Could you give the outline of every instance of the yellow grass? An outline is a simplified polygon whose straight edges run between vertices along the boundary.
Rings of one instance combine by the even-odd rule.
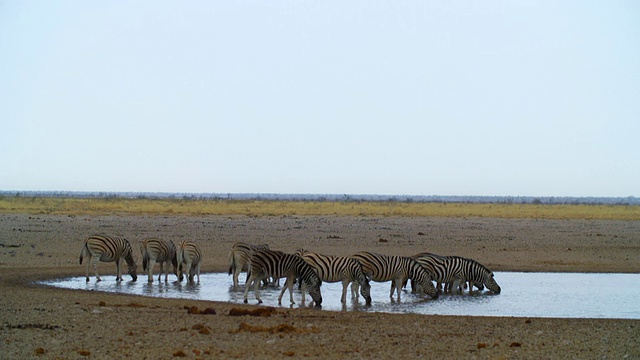
[[[484,204],[438,203],[382,202],[338,202],[302,201],[230,200],[160,199],[94,198],[6,197],[0,197],[0,213],[79,215],[143,215],[235,215],[258,216],[307,215],[383,216],[424,217],[473,217],[506,218],[577,219],[640,220],[640,206],[610,205],[557,205],[535,204]]]

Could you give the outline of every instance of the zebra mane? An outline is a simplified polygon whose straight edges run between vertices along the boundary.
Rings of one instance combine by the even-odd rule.
[[[476,260],[465,258],[464,259],[472,264],[474,264],[484,271],[491,275],[493,275],[492,271],[491,271],[485,266]]]

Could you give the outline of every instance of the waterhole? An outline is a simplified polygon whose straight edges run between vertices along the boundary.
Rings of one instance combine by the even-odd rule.
[[[348,288],[346,305],[341,304],[342,283],[323,283],[321,289],[323,300],[321,310],[456,315],[527,317],[640,319],[640,274],[549,273],[495,272],[495,279],[502,288],[501,294],[495,295],[487,291],[466,291],[462,294],[445,294],[434,300],[426,296],[413,295],[408,289],[402,292],[400,302],[389,296],[390,282],[383,283],[371,282],[372,305],[366,307],[363,299],[353,300]],[[224,273],[207,273],[201,275],[200,283],[193,284],[179,283],[174,275],[170,275],[169,282],[158,282],[156,273],[153,283],[148,284],[146,274],[140,275],[137,282],[131,282],[126,274],[124,282],[115,282],[115,276],[103,275],[101,282],[96,282],[94,276],[88,284],[83,276],[39,282],[47,286],[101,292],[112,292],[154,297],[217,301],[242,304],[244,297],[244,273],[240,277],[240,285],[237,291],[232,290],[232,277]],[[269,286],[260,290],[264,306],[279,306],[277,299],[281,289]],[[303,306],[301,292],[295,288],[294,293],[295,307],[308,306],[311,299],[307,293],[307,303]],[[282,307],[290,307],[288,289],[282,298]],[[249,304],[257,304],[252,287],[248,296]]]

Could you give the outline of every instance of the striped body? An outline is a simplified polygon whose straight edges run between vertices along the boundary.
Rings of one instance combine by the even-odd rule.
[[[393,297],[393,294],[397,287],[397,297],[399,302],[401,298],[401,285],[407,279],[411,279],[419,284],[422,290],[434,299],[438,297],[437,292],[431,281],[430,275],[412,258],[399,256],[392,256],[367,252],[359,252],[351,257],[360,262],[365,273],[372,281],[381,282],[392,281],[390,297]]]
[[[365,299],[368,305],[371,303],[370,289],[369,279],[365,276],[360,263],[355,259],[348,257],[342,257],[325,255],[314,253],[301,249],[295,253],[301,256],[303,260],[312,266],[322,281],[331,283],[338,282],[342,282],[343,288],[341,302],[345,304],[348,285],[353,282],[358,284],[362,295]],[[357,291],[354,296],[357,300]]]
[[[229,255],[229,275],[233,275],[233,289],[236,290],[238,286],[238,279],[240,272],[249,270],[249,264],[251,256],[255,251],[264,250],[268,250],[269,248],[268,244],[256,245],[243,242],[238,242],[233,245]],[[247,280],[249,276],[247,273]]]
[[[444,256],[428,253],[421,253],[413,256],[416,260],[432,277],[437,283],[452,284],[458,283],[463,284],[469,281],[469,291],[471,291],[473,284],[480,289],[485,286],[494,293],[500,293],[501,289],[495,280],[493,273],[477,261],[457,256]]]
[[[164,272],[165,276],[165,282],[168,282],[169,264],[170,262],[173,267],[172,274],[178,275],[177,270],[178,266],[177,257],[177,250],[175,244],[169,240],[154,238],[148,238],[143,240],[140,246],[143,260],[143,270],[147,271],[149,284],[153,282],[153,268],[156,262],[160,264],[160,272],[158,277],[158,281],[161,281],[161,277]],[[166,268],[163,266],[166,262]]]
[[[289,289],[291,305],[295,303],[293,297],[293,288],[296,278],[300,278],[303,283],[303,287],[307,288],[316,306],[320,306],[322,302],[322,298],[320,288],[322,281],[310,265],[309,265],[299,256],[271,250],[261,250],[253,253],[250,260],[250,264],[251,268],[248,283],[254,285],[255,296],[259,303],[262,303],[259,293],[259,284],[261,280],[271,277],[278,279],[282,278],[286,278],[286,282],[280,293],[278,300],[280,305],[284,293],[287,288]],[[247,304],[249,286],[245,286],[244,301]],[[303,297],[303,304],[306,298]]]
[[[188,241],[181,241],[177,247],[178,277],[178,281],[182,281],[186,272],[189,284],[194,282],[194,276],[197,275],[197,281],[200,282],[200,270],[202,259],[202,255],[200,249],[194,242]]]
[[[115,281],[123,281],[120,264],[124,258],[128,266],[128,272],[131,276],[133,281],[137,281],[137,266],[133,257],[133,254],[130,242],[123,237],[115,236],[93,235],[86,239],[82,247],[79,259],[80,264],[82,264],[83,258],[87,256],[86,273],[86,281],[89,282],[89,264],[93,264],[94,271],[96,276],[96,281],[101,281],[100,275],[98,274],[97,265],[99,261],[106,262],[115,262],[117,275]]]

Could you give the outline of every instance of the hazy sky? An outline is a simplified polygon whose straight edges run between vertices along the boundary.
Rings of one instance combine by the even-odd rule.
[[[561,196],[640,196],[640,4],[636,1],[251,1],[0,1],[0,190],[203,192],[228,193],[318,193],[347,194]]]

